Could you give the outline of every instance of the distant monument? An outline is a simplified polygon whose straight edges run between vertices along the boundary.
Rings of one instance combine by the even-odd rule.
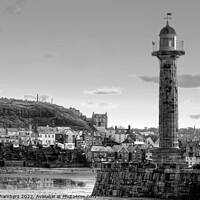
[[[158,44],[156,42],[152,42],[153,48],[152,56],[156,56],[159,60],[160,64],[159,92],[159,148],[155,149],[152,153],[153,159],[155,162],[168,163],[180,163],[182,159],[181,158],[181,152],[178,146],[178,140],[177,136],[178,130],[178,95],[177,72],[177,60],[181,55],[185,55],[185,51],[183,49],[183,41],[178,41],[177,38],[176,32],[173,28],[169,26],[169,20],[172,13],[167,13],[167,23],[165,27],[161,29],[159,36],[160,36],[160,40]]]

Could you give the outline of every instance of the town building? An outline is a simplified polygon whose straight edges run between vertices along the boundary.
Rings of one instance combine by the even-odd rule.
[[[144,160],[148,160],[146,161],[152,160],[152,150],[155,148],[152,144],[147,143],[143,144],[141,147],[140,145],[140,149],[144,152]]]
[[[126,147],[127,147],[131,145],[135,144],[134,136],[133,138],[132,135],[127,135],[127,138],[120,144]]]
[[[6,134],[9,136],[19,135],[19,133],[20,131],[24,131],[24,129],[20,130],[19,129],[15,128],[6,128]]]
[[[6,129],[2,128],[0,128],[0,136],[5,136],[6,134]]]
[[[108,128],[106,130],[106,137],[111,139],[114,140],[115,140],[115,129],[112,127]]]
[[[116,157],[115,155],[115,157],[116,161],[121,162],[128,162],[129,160],[129,152],[126,147],[125,147],[121,145],[114,145],[113,148],[115,152]]]
[[[107,154],[107,160],[108,162],[112,162],[115,161],[115,151],[112,147],[108,146],[106,146]]]
[[[11,142],[10,137],[10,136],[5,135],[1,135],[0,138],[0,142],[3,143],[7,143],[7,144]]]
[[[92,166],[95,167],[101,167],[101,163],[104,162],[111,162],[115,161],[115,151],[112,147],[106,146],[108,147],[102,146],[92,146],[90,150],[90,151],[87,152],[87,157],[88,161],[92,162]]]
[[[97,127],[105,127],[107,130],[108,120],[107,112],[104,114],[96,114],[93,112],[91,120]]]
[[[146,143],[149,144],[150,144],[155,147],[158,147],[158,137],[150,137],[150,136],[146,138]]]
[[[152,131],[140,131],[140,134],[144,136],[152,135],[156,134]]]
[[[107,161],[107,151],[106,147],[102,146],[92,146],[91,151],[92,162],[102,162]]]
[[[127,149],[129,152],[129,160],[133,162],[138,162],[136,163],[141,162],[144,160],[144,152],[141,150],[140,145],[129,145],[127,148]]]
[[[38,137],[39,137],[38,133],[32,132],[30,137],[30,141],[32,146],[37,146],[39,144]]]
[[[68,129],[61,132],[62,134],[63,132],[64,143],[74,143],[75,145],[76,138],[78,134],[78,132],[76,131],[70,130],[72,129]]]
[[[188,167],[191,167],[197,164],[200,164],[200,141],[193,141],[191,140],[186,142],[185,151],[184,155],[186,163],[188,163]]]
[[[115,141],[119,143],[122,143],[127,137],[127,136],[131,134],[132,132],[130,125],[129,124],[128,129],[122,128],[120,127],[119,129],[116,125],[115,128]]]
[[[88,147],[95,146],[97,146],[102,145],[103,141],[101,136],[99,136],[97,132],[87,132],[84,137],[85,137],[85,142]]]
[[[55,136],[57,132],[57,130],[58,129],[47,126],[45,127],[46,126],[39,126],[37,129],[37,131],[39,135],[38,139],[40,142],[42,146],[46,146],[55,145]]]
[[[94,126],[97,131],[95,132],[99,133],[97,134],[104,138],[106,137],[106,128],[104,127],[99,127],[95,125]]]

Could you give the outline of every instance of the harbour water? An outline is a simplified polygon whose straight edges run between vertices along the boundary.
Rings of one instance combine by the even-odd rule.
[[[9,171],[11,170],[6,168],[6,172],[1,172],[0,177],[0,199],[7,199],[5,200],[14,199],[29,199],[36,200],[41,199],[39,200],[56,199],[77,199],[81,200],[87,198],[91,199],[90,195],[91,195],[95,182],[96,176],[96,172],[90,169],[85,170],[79,169],[55,169],[45,170],[37,169],[32,170],[22,169]]]
[[[11,200],[15,199],[32,200],[56,200],[60,199],[67,200],[74,200],[72,199],[81,200],[137,200],[137,199],[144,200],[149,200],[149,198],[130,198],[108,197],[91,197],[92,192],[96,181],[97,172],[95,170],[83,168],[75,169],[68,168],[56,169],[32,168],[1,168],[0,175],[0,200]]]

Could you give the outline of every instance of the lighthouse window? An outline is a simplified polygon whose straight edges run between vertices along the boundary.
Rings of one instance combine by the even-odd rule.
[[[168,47],[168,38],[163,38],[161,41],[161,47]]]
[[[163,39],[164,47],[166,47],[168,46],[168,38],[165,38]]]
[[[169,39],[169,47],[174,47],[174,40],[173,39]]]
[[[160,45],[162,45],[160,46],[165,48],[166,47],[174,47],[174,39],[172,38],[162,38],[161,43]]]

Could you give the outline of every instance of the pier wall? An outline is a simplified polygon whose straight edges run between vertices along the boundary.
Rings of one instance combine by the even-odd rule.
[[[98,172],[95,185],[93,191],[92,196],[101,196],[124,197],[149,197],[153,198],[174,199],[185,199],[183,200],[191,199],[193,200],[200,199],[200,169],[181,169],[180,166],[173,168],[169,166],[161,167],[157,167],[141,166],[136,164],[122,163],[104,163],[101,168]]]

